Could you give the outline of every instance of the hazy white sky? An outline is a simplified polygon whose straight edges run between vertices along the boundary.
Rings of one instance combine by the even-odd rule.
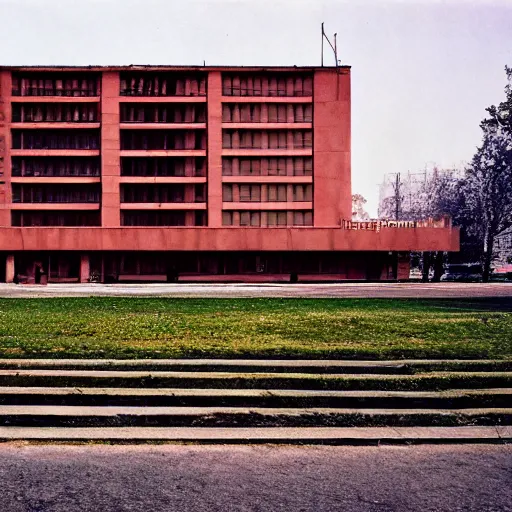
[[[512,63],[512,0],[401,0],[34,0],[0,0],[0,49],[0,63],[6,65],[37,64],[176,64],[243,65],[320,65],[320,23],[325,20],[327,33],[338,33],[339,55],[343,64],[352,65],[352,165],[353,191],[368,197],[371,213],[376,214],[379,184],[385,172],[421,170],[432,161],[442,166],[457,166],[470,159],[480,139],[479,122],[485,114],[485,107],[502,99],[505,82],[504,65]]]

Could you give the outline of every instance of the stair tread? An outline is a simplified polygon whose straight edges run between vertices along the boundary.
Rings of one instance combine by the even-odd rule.
[[[363,390],[300,390],[266,389],[181,388],[109,388],[67,387],[44,387],[24,386],[0,387],[0,395],[14,395],[21,394],[40,395],[115,396],[130,396],[143,397],[147,396],[178,397],[216,397],[302,397],[393,397],[418,398],[449,397],[480,395],[484,396],[497,394],[502,395],[512,395],[512,388],[455,389],[439,391],[387,391],[377,390],[373,391]]]
[[[512,408],[478,408],[456,409],[404,409],[350,408],[271,408],[249,407],[195,407],[127,406],[65,406],[43,405],[0,405],[0,416],[17,415],[30,415],[67,416],[71,415],[80,417],[87,416],[117,416],[122,415],[143,416],[160,415],[193,416],[221,414],[235,414],[240,415],[257,414],[274,416],[279,415],[327,415],[332,414],[345,415],[397,415],[401,416],[410,415],[483,415],[494,413],[501,414],[512,414]]]
[[[151,371],[79,370],[22,369],[12,369],[8,370],[0,370],[0,376],[23,376],[46,377],[59,376],[74,377],[109,378],[156,378],[161,377],[187,379],[199,378],[204,379],[216,379],[220,378],[231,379],[242,378],[261,379],[265,378],[282,379],[310,379],[314,380],[345,379],[369,379],[390,380],[405,379],[409,380],[432,377],[447,377],[451,376],[458,377],[479,377],[490,376],[512,378],[512,371],[496,372],[445,371],[425,372],[410,375],[392,374],[320,374],[298,373],[277,373],[267,372],[263,373],[241,372],[207,372]]]
[[[239,440],[247,442],[256,441],[283,441],[287,440],[298,442],[340,440],[401,440],[405,442],[412,440],[452,440],[461,441],[469,439],[494,440],[499,441],[512,439],[512,427],[475,426],[435,427],[252,427],[125,427],[76,427],[72,428],[60,427],[18,427],[0,427],[0,439],[53,440],[130,440],[153,441],[158,440],[171,441],[226,441]]]

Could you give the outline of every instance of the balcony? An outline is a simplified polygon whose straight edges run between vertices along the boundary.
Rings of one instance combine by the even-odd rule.
[[[182,183],[153,184],[149,183],[134,184],[132,183],[123,183],[121,186],[121,198],[122,208],[143,209],[147,208],[188,209],[202,209],[206,207],[206,188],[204,183],[198,184],[186,184]]]
[[[313,92],[313,76],[295,73],[273,73],[263,74],[241,73],[223,73],[222,82],[222,93],[225,98],[233,97],[237,99],[247,97],[254,101],[254,99],[259,97],[266,98],[286,99],[287,102],[289,98],[307,98],[310,102]]]
[[[93,128],[100,129],[100,123],[99,106],[92,104],[74,104],[46,103],[44,104],[14,104],[12,110],[12,122],[14,128],[33,129],[69,129],[80,128],[89,129]]]
[[[126,177],[155,178],[176,178],[180,179],[187,178],[202,178],[206,176],[206,158],[196,157],[190,157],[184,158],[180,157],[170,158],[147,158],[146,152],[143,157],[138,157],[134,158],[126,157],[121,158],[121,176]]]
[[[182,105],[178,104],[167,105],[165,104],[145,104],[141,105],[133,104],[121,104],[121,110],[120,114],[121,128],[127,129],[132,128],[157,129],[162,127],[170,129],[183,128],[206,129],[206,104],[199,105],[189,104]]]
[[[158,98],[181,97],[201,97],[205,99],[206,95],[206,73],[200,73],[152,72],[139,73],[121,73],[120,78],[120,95],[124,97],[137,97],[137,99],[144,97]]]
[[[288,104],[280,103],[270,104],[264,103],[256,104],[252,103],[240,104],[232,103],[234,104],[223,104],[222,113],[222,127],[233,129],[299,129],[312,130],[312,115],[313,109],[312,104]]]
[[[55,98],[71,99],[80,101],[84,99],[98,101],[100,93],[100,78],[98,74],[94,73],[60,73],[35,72],[23,74],[13,74],[12,85],[12,93],[13,101],[20,99],[25,99],[38,101],[49,98],[55,102]]]
[[[99,131],[84,130],[76,131],[71,134],[57,130],[12,130],[12,156],[99,156],[100,140]]]
[[[12,157],[12,172],[11,170],[12,181],[19,178],[26,180],[27,179],[65,178],[75,180],[81,178],[92,178],[96,179],[100,177],[100,160],[97,158],[46,158],[29,157],[25,158],[19,157]]]
[[[45,209],[49,210],[54,209],[99,209],[100,197],[99,179],[97,184],[86,184],[82,185],[75,182],[71,184],[54,184],[46,183],[44,184],[14,183],[12,187],[12,209]]]

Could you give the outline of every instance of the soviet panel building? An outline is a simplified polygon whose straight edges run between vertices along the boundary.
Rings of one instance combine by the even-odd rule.
[[[458,250],[459,233],[447,220],[418,223],[351,223],[350,67],[201,67],[131,66],[125,67],[0,67],[0,281],[38,282],[137,281],[202,281],[329,280],[393,280],[408,277],[410,250]]]

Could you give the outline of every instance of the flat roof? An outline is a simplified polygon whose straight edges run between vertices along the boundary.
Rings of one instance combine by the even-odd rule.
[[[180,65],[133,65],[88,65],[84,66],[64,65],[0,65],[0,70],[21,71],[76,71],[80,70],[87,71],[150,71],[154,70],[163,71],[216,71],[220,70],[231,71],[249,71],[253,72],[278,71],[316,71],[320,70],[329,71],[338,69],[342,71],[348,70],[352,67],[347,65],[333,66],[232,66],[222,65],[214,66],[206,65],[202,66]]]

